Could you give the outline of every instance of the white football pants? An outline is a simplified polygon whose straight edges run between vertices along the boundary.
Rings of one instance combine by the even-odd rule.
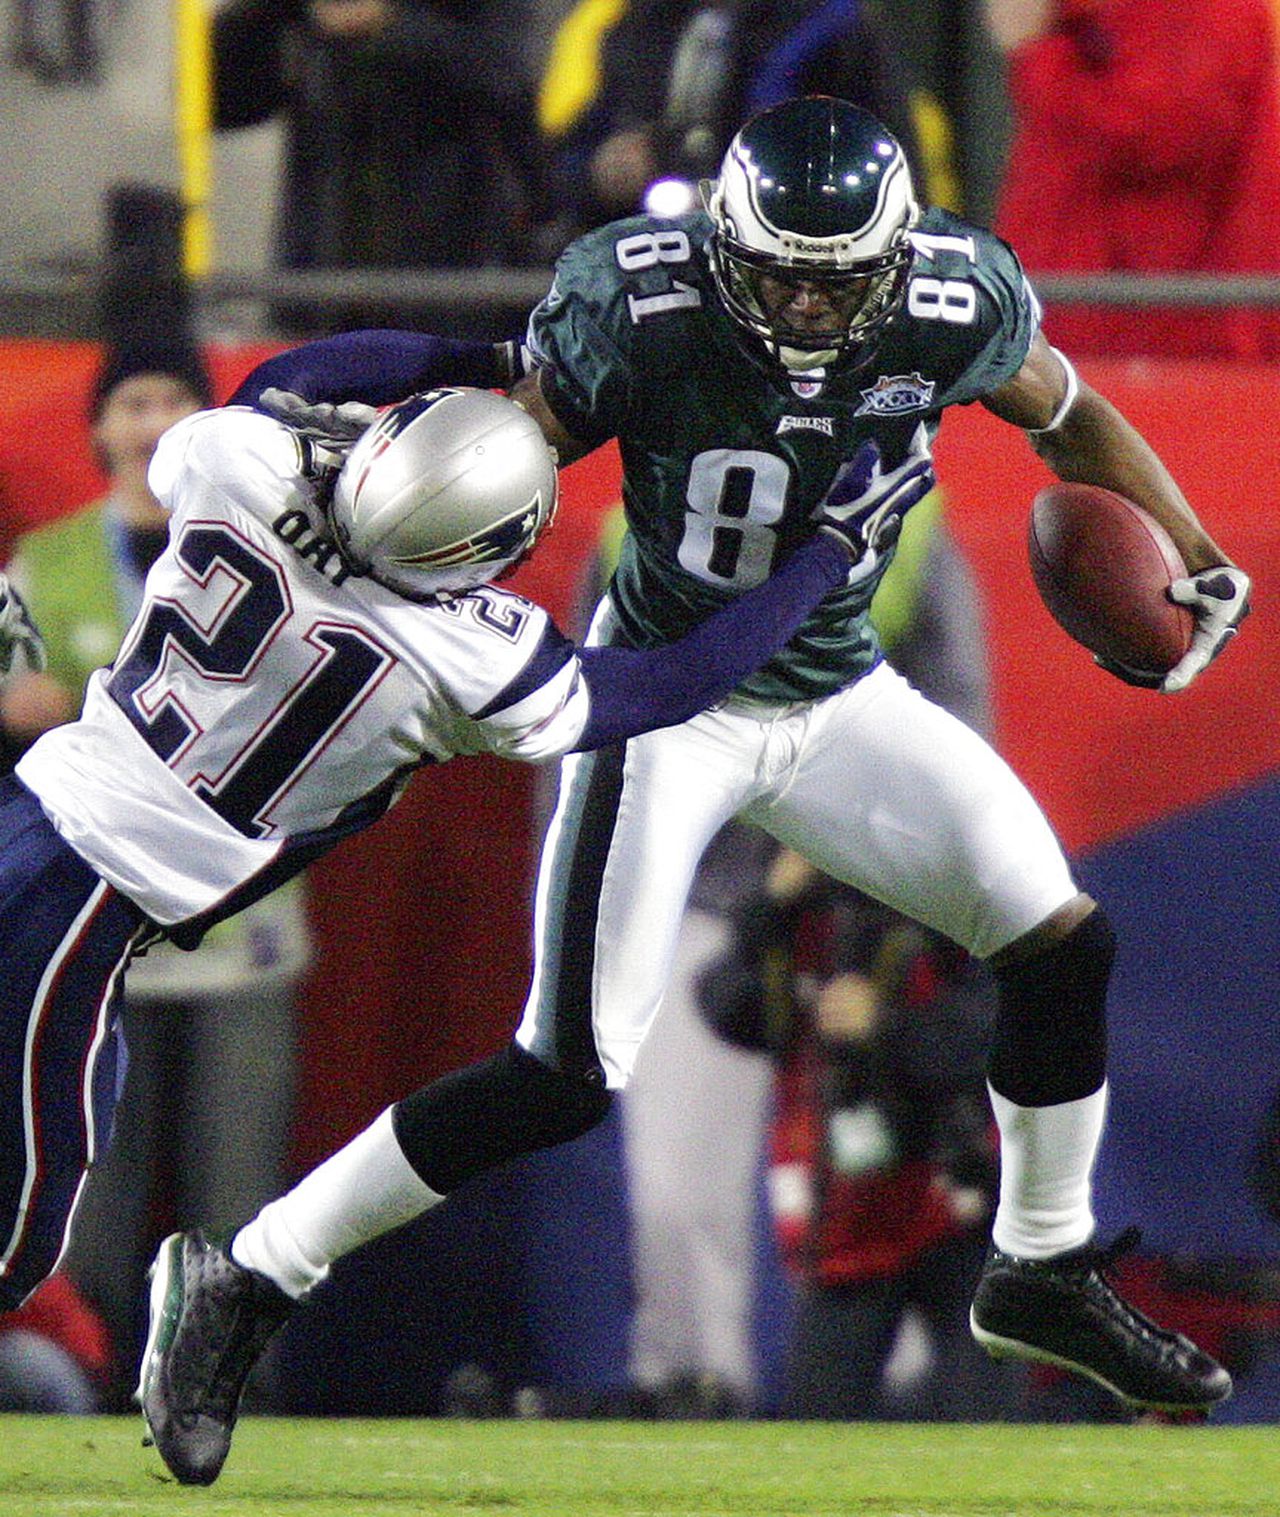
[[[823,700],[774,707],[735,698],[682,724],[633,739],[624,746],[563,760],[559,801],[542,850],[535,915],[536,957],[533,981],[517,1037],[523,1047],[558,1068],[597,1058],[610,1088],[624,1088],[669,978],[687,895],[699,858],[715,832],[734,814],[755,823],[825,872],[946,935],[979,958],[986,958],[1037,925],[1077,893],[1067,862],[1043,812],[1006,763],[966,725],[919,694],[884,662],[866,677]]]

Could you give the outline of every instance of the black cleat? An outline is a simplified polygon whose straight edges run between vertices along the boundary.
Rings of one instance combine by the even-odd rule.
[[[209,1485],[217,1478],[228,1452],[246,1379],[267,1344],[291,1312],[295,1302],[272,1281],[235,1263],[225,1249],[211,1245],[199,1231],[173,1234],[162,1243],[150,1271],[150,1318],[137,1395],[152,1440],[170,1471],[183,1484]]]
[[[1122,1299],[1106,1277],[1106,1270],[1138,1241],[1137,1229],[1129,1229],[1106,1249],[1089,1245],[1042,1260],[1027,1260],[1007,1255],[991,1245],[969,1315],[973,1337],[994,1357],[1045,1363],[1089,1377],[1131,1408],[1202,1412],[1225,1400],[1233,1389],[1227,1370],[1181,1334],[1162,1329]]]

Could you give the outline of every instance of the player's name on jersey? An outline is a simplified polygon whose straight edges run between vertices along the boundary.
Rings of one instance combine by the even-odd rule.
[[[350,576],[351,571],[343,562],[334,544],[316,532],[305,511],[297,507],[282,512],[271,524],[273,532],[338,587]]]

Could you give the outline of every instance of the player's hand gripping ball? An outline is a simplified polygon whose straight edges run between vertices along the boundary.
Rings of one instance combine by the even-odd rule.
[[[1033,576],[1048,609],[1066,632],[1092,651],[1102,668],[1131,684],[1171,693],[1186,688],[1227,645],[1250,610],[1250,576],[1229,563],[1209,566],[1190,574],[1164,528],[1137,505],[1108,490],[1089,485],[1059,483],[1039,492],[1033,503],[1029,532],[1029,551]]]
[[[1103,667],[1131,683],[1158,689],[1189,651],[1197,620],[1190,610],[1169,598],[1172,585],[1186,578],[1186,567],[1166,530],[1141,508],[1114,492],[1093,485],[1057,483],[1037,493],[1030,516],[1028,546],[1033,579],[1051,615],[1070,636],[1092,652]]]

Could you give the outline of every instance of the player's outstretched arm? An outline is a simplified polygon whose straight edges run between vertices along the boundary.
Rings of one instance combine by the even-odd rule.
[[[656,728],[680,723],[728,696],[739,683],[786,645],[824,595],[847,579],[851,565],[851,549],[835,536],[820,535],[801,546],[775,575],[719,610],[680,640],[658,648],[639,650],[610,647],[580,649],[579,661],[590,695],[590,715],[574,749],[580,751],[607,746]]]
[[[520,344],[514,341],[496,343],[449,339],[416,332],[373,329],[340,334],[292,348],[262,362],[241,382],[228,403],[259,408],[262,392],[269,389],[288,392],[305,402],[359,401],[374,406],[392,403],[418,391],[446,385],[480,388],[509,388],[520,375]]]
[[[1191,648],[1157,687],[1168,694],[1184,688],[1224,649],[1249,611],[1250,579],[1220,548],[1196,516],[1177,483],[1149,443],[1109,400],[1078,379],[1069,361],[1037,333],[1019,374],[983,401],[994,414],[1026,430],[1032,446],[1061,480],[1101,485],[1140,505],[1168,531],[1189,573],[1170,587],[1168,596],[1189,608],[1197,621]]]

